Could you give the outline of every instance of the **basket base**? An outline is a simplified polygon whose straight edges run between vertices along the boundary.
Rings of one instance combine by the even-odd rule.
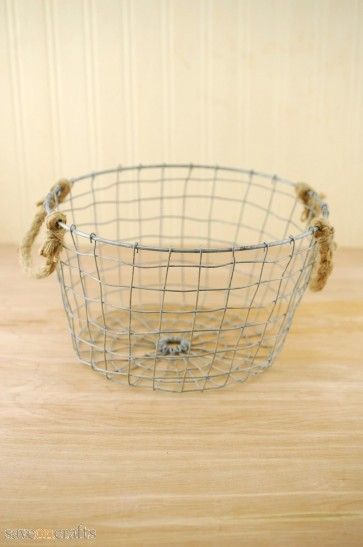
[[[133,310],[131,325],[128,311],[117,310],[99,317],[84,327],[76,340],[77,352],[81,361],[110,378],[136,386],[150,387],[154,389],[170,391],[201,391],[223,387],[230,381],[243,382],[250,376],[258,373],[270,366],[274,349],[275,337],[263,336],[263,327],[258,324],[258,317],[245,316],[241,318],[241,311],[236,312],[229,310],[225,313],[222,327],[216,315],[207,310],[198,310],[198,314],[194,314],[192,308],[186,307],[176,310],[166,307],[160,320],[160,312],[150,309]],[[182,339],[188,342],[188,351],[175,354],[162,354],[158,349],[161,340],[166,338]]]

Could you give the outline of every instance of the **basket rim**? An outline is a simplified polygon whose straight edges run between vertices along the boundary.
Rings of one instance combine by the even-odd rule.
[[[173,253],[222,253],[254,250],[287,244],[310,236],[316,232],[318,228],[313,226],[308,227],[307,229],[295,235],[291,235],[284,239],[269,241],[264,241],[259,243],[244,245],[234,245],[226,247],[201,247],[189,248],[174,246],[170,247],[154,245],[147,245],[136,242],[130,242],[105,238],[94,233],[85,232],[77,228],[76,224],[69,224],[59,221],[59,225],[68,232],[74,233],[81,237],[93,242],[97,242],[109,245],[139,250]],[[96,176],[120,172],[147,169],[179,168],[192,169],[215,169],[244,174],[253,175],[271,180],[275,180],[284,184],[295,187],[298,183],[288,179],[255,170],[229,166],[193,163],[163,163],[141,164],[134,165],[119,166],[112,168],[89,172],[91,173],[68,179],[72,186],[77,182],[88,179],[94,179]],[[51,213],[58,208],[57,201],[53,198],[57,196],[57,189],[55,186],[55,190],[47,195],[43,205],[47,214]],[[329,218],[329,211],[327,203],[323,202],[319,194],[315,194],[320,204],[323,218]],[[54,207],[51,206],[55,203]]]

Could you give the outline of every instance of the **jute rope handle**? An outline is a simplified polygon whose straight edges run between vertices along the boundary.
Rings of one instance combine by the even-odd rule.
[[[55,270],[63,245],[65,230],[60,226],[60,222],[66,223],[66,216],[62,213],[58,211],[54,211],[47,215],[47,213],[44,207],[44,203],[46,200],[52,210],[58,203],[62,203],[71,190],[71,184],[68,180],[63,179],[53,186],[45,199],[37,202],[37,211],[30,227],[23,239],[19,249],[19,254],[21,262],[25,271],[35,278],[39,279],[47,277]],[[37,269],[33,269],[32,258],[32,248],[35,240],[44,222],[46,227],[46,233],[44,241],[40,250],[40,255],[46,259],[45,264]]]
[[[317,194],[307,183],[297,183],[296,188],[297,196],[304,205],[304,209],[300,220],[308,222],[309,225],[316,228],[314,235],[317,242],[317,258],[312,270],[309,284],[309,288],[313,291],[319,291],[323,289],[333,269],[333,252],[335,247],[334,236],[334,229],[326,218],[322,215],[322,203],[321,199],[325,196]]]

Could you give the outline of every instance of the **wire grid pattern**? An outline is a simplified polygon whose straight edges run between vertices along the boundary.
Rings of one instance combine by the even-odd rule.
[[[239,169],[210,166],[164,165],[122,167],[74,179],[71,194],[58,208],[67,214],[65,246],[57,270],[74,347],[79,360],[111,379],[154,389],[180,392],[221,388],[232,382],[241,382],[269,367],[282,347],[296,309],[308,283],[315,256],[315,241],[312,228],[307,229],[300,220],[302,209],[296,198],[293,183],[277,177]]]

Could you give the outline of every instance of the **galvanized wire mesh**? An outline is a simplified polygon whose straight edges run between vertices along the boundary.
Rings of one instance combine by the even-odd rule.
[[[80,360],[106,376],[132,385],[179,392],[220,388],[232,381],[241,382],[269,367],[282,347],[296,308],[307,286],[315,254],[315,240],[312,227],[307,229],[300,219],[302,207],[296,199],[293,183],[278,177],[220,166],[166,165],[123,167],[75,178],[70,196],[59,207],[67,216],[65,247],[57,269],[74,348]]]

